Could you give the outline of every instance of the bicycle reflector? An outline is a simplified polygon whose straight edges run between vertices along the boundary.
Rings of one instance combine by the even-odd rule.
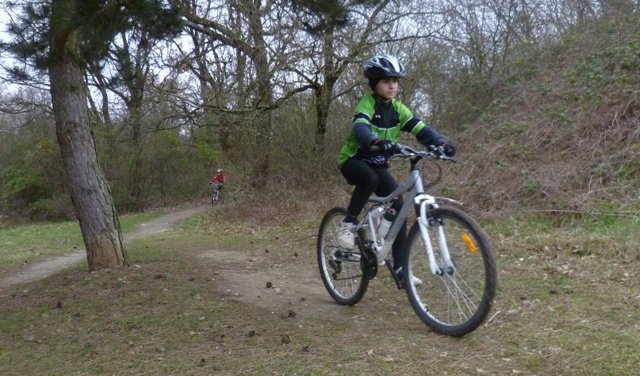
[[[462,239],[468,248],[472,253],[476,253],[477,251],[477,247],[474,243],[470,236],[466,233],[464,233],[461,235]]]

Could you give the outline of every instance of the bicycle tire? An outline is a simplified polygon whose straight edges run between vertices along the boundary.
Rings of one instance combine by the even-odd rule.
[[[409,233],[406,245],[406,259],[402,270],[409,271],[405,290],[412,307],[423,322],[434,331],[441,334],[453,336],[462,336],[473,331],[483,323],[490,311],[494,300],[497,283],[497,275],[495,262],[487,236],[473,218],[461,210],[453,207],[441,207],[429,211],[430,227],[429,234],[438,264],[442,266],[438,251],[440,246],[437,240],[435,228],[440,224],[444,226],[447,245],[455,270],[441,275],[435,275],[431,272],[418,222],[415,222]],[[416,286],[412,275],[423,281],[422,286]]]
[[[344,208],[336,207],[329,210],[322,219],[319,229],[317,240],[317,258],[319,270],[323,283],[329,294],[336,302],[342,305],[353,305],[360,301],[366,292],[369,284],[369,279],[365,278],[361,264],[362,260],[361,253],[358,248],[351,250],[341,248],[336,239],[336,225],[346,216],[347,212]]]
[[[212,206],[214,206],[214,207],[222,203],[223,199],[223,194],[221,190],[217,190],[212,193]]]

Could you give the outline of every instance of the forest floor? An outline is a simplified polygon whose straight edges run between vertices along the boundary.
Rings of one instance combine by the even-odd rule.
[[[372,282],[362,302],[348,308],[334,303],[324,289],[317,270],[315,239],[323,209],[309,210],[291,202],[281,202],[279,208],[232,206],[181,210],[140,227],[125,237],[131,267],[89,272],[82,263],[44,268],[49,275],[6,282],[0,294],[0,374],[149,375],[477,375],[634,375],[640,366],[640,294],[640,267],[634,223],[611,244],[611,238],[566,227],[541,230],[526,222],[502,222],[487,228],[494,245],[499,273],[499,290],[489,319],[475,331],[459,339],[432,333],[414,314],[403,291],[396,288],[388,273],[382,270]],[[284,212],[291,214],[279,223],[268,220]]]

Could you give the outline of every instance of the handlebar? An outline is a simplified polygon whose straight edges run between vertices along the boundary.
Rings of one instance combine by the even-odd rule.
[[[438,146],[430,145],[427,151],[423,151],[417,150],[407,145],[396,143],[394,146],[394,152],[389,159],[400,158],[412,158],[416,157],[421,158],[432,158],[438,160],[443,160],[450,161],[455,163],[456,161],[452,158],[445,155],[443,146]],[[376,145],[372,145],[369,150],[373,152],[378,152],[382,151],[382,148]]]
[[[390,160],[396,158],[410,159],[411,170],[417,169],[417,165],[422,159],[429,158],[436,160],[441,160],[453,162],[457,162],[454,159],[445,155],[443,146],[429,146],[427,151],[417,150],[407,145],[397,143],[393,145],[394,153],[389,158]],[[437,170],[436,177],[427,184],[425,184],[425,189],[432,187],[440,182],[442,177],[442,169],[440,165],[436,163]],[[373,145],[379,149],[377,151],[381,151],[381,148]],[[373,147],[370,149],[376,151]]]

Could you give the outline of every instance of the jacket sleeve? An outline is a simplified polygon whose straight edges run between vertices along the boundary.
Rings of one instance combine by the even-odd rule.
[[[368,148],[372,141],[377,138],[368,125],[364,124],[365,123],[354,122],[353,128],[353,132],[359,146],[364,149]]]
[[[371,117],[373,114],[373,107],[366,97],[358,103],[354,112],[353,123],[353,134],[360,147],[364,149],[367,149],[373,140],[377,138],[371,129]]]
[[[416,138],[422,145],[427,146],[433,145],[438,146],[442,145],[447,142],[446,138],[443,136],[433,128],[430,126],[426,125],[416,134]]]
[[[421,120],[413,116],[410,110],[403,104],[399,104],[398,108],[403,131],[409,132],[416,137],[416,138],[422,145],[427,146],[432,145],[439,146],[447,142],[446,138],[433,128],[427,125]]]

